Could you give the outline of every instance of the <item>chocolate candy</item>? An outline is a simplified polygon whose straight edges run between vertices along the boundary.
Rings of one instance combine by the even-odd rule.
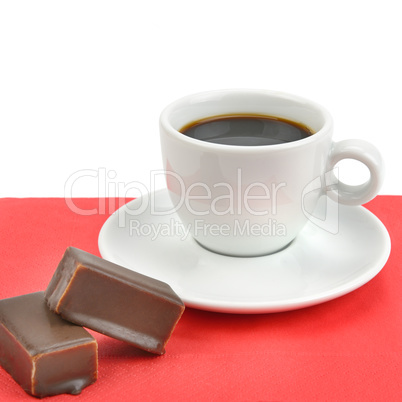
[[[60,314],[65,319],[112,337],[128,342],[144,350],[157,354],[164,354],[165,346],[184,310],[184,305],[180,298],[175,294],[168,284],[132,271],[76,248],[68,247],[45,293],[48,305],[52,311]]]
[[[48,309],[44,297],[44,291],[6,299],[0,301],[0,363],[3,367],[26,392],[34,396],[42,397],[64,393],[78,394],[85,387],[96,381],[97,375],[97,344],[95,339],[83,328],[70,323]]]

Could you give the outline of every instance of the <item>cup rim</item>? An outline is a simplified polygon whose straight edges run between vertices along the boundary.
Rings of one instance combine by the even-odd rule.
[[[189,145],[194,145],[207,151],[214,151],[236,153],[252,153],[285,150],[296,148],[318,141],[329,132],[333,122],[332,116],[325,107],[311,100],[291,93],[273,90],[259,89],[232,88],[230,89],[221,89],[199,92],[187,95],[172,102],[163,109],[160,115],[159,122],[160,124],[170,136]],[[324,123],[322,127],[311,136],[295,141],[279,144],[251,146],[243,145],[235,145],[221,144],[204,141],[186,136],[172,126],[169,119],[172,112],[180,106],[194,104],[198,100],[209,97],[213,97],[217,98],[228,94],[258,94],[285,99],[285,98],[301,104],[307,105],[319,111],[324,118]]]

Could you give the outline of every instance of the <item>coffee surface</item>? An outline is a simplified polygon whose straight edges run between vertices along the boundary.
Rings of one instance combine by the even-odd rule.
[[[277,117],[258,115],[242,115],[228,115],[211,117],[190,123],[181,129],[180,132],[187,136],[199,140],[219,144],[243,146],[257,146],[281,144],[299,140],[308,137],[313,134],[312,130],[302,124]]]

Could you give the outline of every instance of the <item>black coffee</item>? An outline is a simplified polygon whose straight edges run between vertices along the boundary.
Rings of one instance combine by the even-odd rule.
[[[313,134],[313,131],[304,125],[281,118],[261,115],[237,115],[231,115],[217,116],[193,122],[178,130],[183,134],[192,138],[213,143],[230,145],[245,146],[253,146],[270,145],[286,143],[303,139]]]

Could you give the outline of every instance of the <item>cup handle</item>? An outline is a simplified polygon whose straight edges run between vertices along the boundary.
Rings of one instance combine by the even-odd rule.
[[[366,141],[358,139],[350,139],[332,143],[333,145],[329,159],[329,170],[331,177],[331,183],[336,183],[332,188],[328,189],[327,194],[330,198],[342,204],[352,206],[364,204],[374,198],[378,193],[383,182],[384,172],[383,160],[378,150],[370,143]],[[337,179],[334,173],[334,168],[337,163],[344,159],[354,159],[361,162],[366,165],[370,172],[370,177],[366,182],[358,185],[348,185]]]

